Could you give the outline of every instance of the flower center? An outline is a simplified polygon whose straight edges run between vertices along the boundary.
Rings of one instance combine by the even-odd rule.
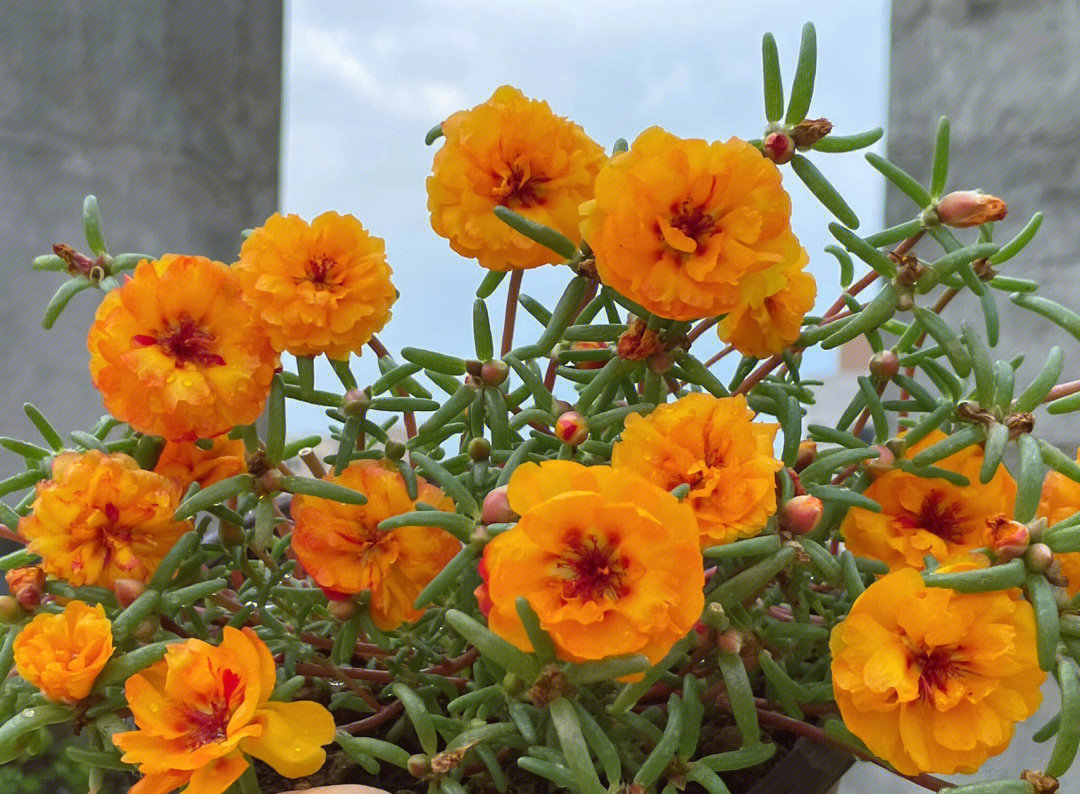
[[[951,649],[943,647],[937,647],[929,650],[923,649],[914,651],[914,662],[920,666],[919,681],[919,693],[921,698],[929,698],[936,692],[943,692],[949,679],[961,673],[961,668],[954,656]]]
[[[139,334],[132,338],[133,343],[142,347],[156,345],[175,360],[178,368],[189,362],[202,368],[226,364],[221,356],[212,351],[216,337],[189,318],[184,317],[177,323],[171,326],[158,336]]]
[[[910,529],[922,529],[935,535],[948,543],[960,543],[964,541],[966,533],[963,523],[964,518],[961,505],[946,501],[944,494],[938,491],[932,491],[925,496],[918,514],[910,514],[899,519],[901,523]]]
[[[222,694],[211,701],[208,711],[197,709],[189,709],[185,715],[189,727],[184,737],[190,749],[196,749],[210,743],[217,742],[227,738],[227,727],[232,715],[232,708],[230,703],[240,684],[240,676],[232,670],[224,670],[222,677]]]
[[[547,178],[537,175],[532,175],[528,166],[515,163],[510,168],[509,173],[503,174],[501,183],[493,189],[493,195],[502,206],[530,207],[542,202],[542,184],[546,182]]]
[[[328,282],[331,276],[333,268],[336,264],[335,260],[325,255],[318,255],[309,260],[305,267],[308,281],[315,285],[316,289],[322,289],[329,288],[330,284]]]
[[[574,538],[568,541],[568,549],[556,563],[555,568],[556,575],[563,580],[562,587],[564,598],[597,601],[605,599],[617,600],[625,594],[626,561],[617,551],[617,539],[590,536],[586,538]]]
[[[699,207],[691,207],[685,202],[681,207],[674,210],[674,214],[670,222],[671,226],[680,231],[699,245],[703,243],[711,234],[716,222],[712,216]]]

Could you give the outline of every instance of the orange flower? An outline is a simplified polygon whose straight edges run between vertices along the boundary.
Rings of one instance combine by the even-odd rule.
[[[988,758],[1007,748],[1016,723],[1034,714],[1041,701],[1040,687],[1046,676],[1037,663],[1034,617],[1030,604],[1001,592],[962,594],[945,588],[926,588],[918,571],[902,568],[873,583],[855,602],[847,618],[834,629],[830,640],[834,694],[845,724],[875,753],[906,775],[930,772],[949,774],[974,772]]]
[[[243,298],[266,326],[273,348],[300,356],[311,356],[323,353],[334,359],[347,359],[350,353],[360,353],[364,344],[389,321],[396,293],[390,279],[392,272],[386,261],[384,240],[370,235],[355,217],[326,211],[309,224],[296,215],[274,214],[245,240],[235,269],[239,276]]]
[[[731,344],[742,354],[759,358],[764,358],[780,353],[799,338],[803,318],[813,306],[816,295],[816,284],[813,277],[800,268],[808,261],[805,252],[801,249],[796,261],[799,267],[788,270],[783,286],[758,302],[740,304],[727,315],[718,326],[718,332],[721,339]]]
[[[139,431],[175,441],[212,437],[255,420],[262,411],[278,359],[252,312],[241,302],[237,276],[224,264],[200,257],[167,254],[155,262],[141,262],[123,286],[107,294],[99,307],[88,335],[91,376],[110,412]]]
[[[590,467],[567,461],[548,461],[541,464],[527,463],[517,467],[509,483],[510,507],[522,516],[515,527],[496,536],[485,548],[481,572],[486,579],[477,597],[487,607],[490,629],[523,650],[532,647],[516,610],[516,598],[524,596],[538,615],[542,627],[551,635],[560,658],[573,661],[593,660],[624,654],[642,654],[655,664],[692,628],[704,607],[704,579],[694,512],[666,491],[629,472],[604,466]]]
[[[194,441],[166,442],[153,471],[176,483],[183,494],[193,482],[198,482],[201,489],[247,470],[245,448],[242,441],[228,439],[223,435],[213,439],[210,449],[201,449]]]
[[[40,604],[45,591],[46,577],[44,570],[37,566],[13,568],[5,573],[5,579],[9,591],[23,609],[33,611]]]
[[[697,519],[702,549],[759,534],[776,508],[775,473],[783,466],[773,455],[773,441],[779,425],[756,422],[743,396],[720,398],[694,392],[672,403],[659,406],[646,418],[634,413],[627,417],[621,440],[614,445],[611,464],[617,469],[632,471],[666,491],[686,482],[692,487],[684,502],[692,507]]]
[[[306,495],[295,495],[291,509],[293,520],[292,547],[304,568],[331,597],[370,590],[369,610],[377,627],[390,631],[405,622],[415,621],[423,612],[412,607],[421,591],[460,550],[460,542],[444,530],[432,527],[410,526],[383,532],[375,527],[386,518],[415,510],[418,501],[452,513],[454,503],[437,488],[418,478],[417,500],[410,499],[405,484],[398,471],[375,461],[362,460],[351,463],[338,477],[331,475],[325,479],[364,493],[368,500],[364,506],[351,505]]]
[[[75,703],[88,695],[97,677],[113,653],[112,628],[101,605],[90,606],[80,601],[70,601],[62,613],[56,614],[43,613],[36,616],[16,637],[13,646],[16,669],[22,678],[38,687],[48,700],[65,703]]]
[[[276,684],[274,660],[266,646],[251,629],[237,630],[227,626],[219,648],[195,639],[170,645],[164,660],[127,680],[125,691],[138,730],[113,735],[113,742],[123,753],[123,762],[138,765],[143,777],[128,794],[166,794],[186,784],[191,794],[221,794],[250,766],[244,754],[262,760],[288,779],[312,775],[322,767],[326,756],[322,746],[333,741],[335,727],[332,715],[322,706],[312,701],[270,702],[270,696]]]
[[[29,540],[28,549],[40,555],[45,572],[78,586],[89,584],[111,586],[115,580],[127,578],[147,582],[162,559],[181,535],[191,528],[190,522],[174,521],[173,514],[179,505],[180,491],[176,485],[160,475],[140,469],[135,459],[120,453],[107,455],[97,450],[84,453],[63,453],[54,460],[51,480],[39,483],[31,514],[19,522],[19,533]]]
[[[1068,518],[1080,511],[1080,484],[1055,471],[1050,471],[1044,481],[1037,515],[1046,518],[1050,527]],[[1080,551],[1069,553],[1055,553],[1054,560],[1058,562],[1062,573],[1068,580],[1067,590],[1069,595],[1073,596],[1080,592]],[[1077,451],[1077,460],[1080,461],[1080,447]]]
[[[576,243],[582,238],[578,229],[578,207],[581,202],[592,197],[594,179],[605,157],[603,149],[586,135],[580,126],[554,114],[546,102],[528,99],[514,87],[501,86],[488,101],[472,109],[455,113],[441,125],[446,141],[435,156],[432,175],[427,179],[428,207],[434,232],[448,239],[452,249],[463,256],[477,259],[482,267],[499,271],[525,269],[563,261],[561,256],[510,228],[493,214],[495,206],[504,206],[523,216],[557,230]]]
[[[982,545],[987,521],[1001,514],[1012,515],[1016,491],[1015,481],[1002,466],[992,480],[984,485],[978,480],[983,457],[981,448],[974,445],[933,464],[937,467],[962,474],[970,481],[967,486],[954,485],[943,479],[924,478],[894,468],[876,478],[864,493],[883,507],[879,514],[862,508],[850,508],[841,526],[846,546],[853,554],[882,560],[893,569],[905,566],[923,569],[925,554],[940,561]],[[906,452],[908,458],[946,437],[942,431],[935,431]]]
[[[655,127],[641,133],[629,151],[608,160],[596,179],[595,200],[582,204],[582,234],[594,251],[600,280],[657,315],[681,321],[724,314],[744,304],[756,305],[784,286],[783,272],[801,268],[806,256],[790,229],[790,200],[783,189],[778,168],[751,145],[738,139],[711,143],[696,139],[684,140]]]

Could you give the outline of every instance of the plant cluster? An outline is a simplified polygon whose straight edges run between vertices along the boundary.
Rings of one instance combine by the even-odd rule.
[[[62,436],[34,406],[24,406],[40,440],[0,439],[26,468],[0,483],[2,536],[25,547],[1,559],[12,595],[0,599],[0,762],[29,763],[48,725],[69,724],[81,739],[67,754],[89,770],[89,791],[102,792],[107,769],[138,772],[131,794],[254,792],[290,779],[365,780],[432,794],[567,790],[583,794],[730,790],[740,770],[765,768],[791,735],[843,748],[936,791],[949,786],[934,775],[977,771],[1037,709],[1047,674],[1058,680],[1062,710],[1036,737],[1055,744],[1047,768],[954,789],[959,794],[1048,794],[1080,745],[1080,465],[1035,434],[1037,409],[1059,414],[1080,409],[1080,382],[1059,383],[1064,353],[1055,347],[1031,384],[1014,384],[1019,359],[996,360],[999,293],[1080,338],[1080,316],[1038,293],[1036,282],[999,273],[1036,235],[1039,213],[1009,242],[993,241],[1005,202],[972,189],[947,193],[949,121],[941,119],[928,188],[875,153],[865,159],[914,202],[911,221],[861,237],[856,214],[819,171],[814,160],[870,146],[882,130],[841,137],[825,118],[808,119],[816,64],[815,29],[807,25],[786,107],[773,37],[763,38],[766,132],[761,140],[687,141],[655,127],[607,153],[578,126],[510,87],[432,129],[427,143],[443,139],[427,184],[433,230],[487,270],[473,304],[474,357],[406,347],[396,357],[377,340],[397,296],[382,242],[349,215],[275,216],[248,232],[232,265],[193,255],[108,254],[94,197],[83,203],[88,254],[60,244],[33,265],[68,275],[46,309],[46,328],[80,291],[103,296],[88,335],[90,375],[109,413],[90,429]],[[799,178],[838,220],[830,225],[843,293],[820,315],[811,315],[817,288],[792,227],[785,179]],[[832,425],[804,423],[823,384],[800,375],[804,352],[862,339],[874,350],[866,373]],[[291,438],[284,419],[288,400],[326,408],[329,436]],[[522,292],[526,269],[557,265],[567,284],[552,308]],[[977,296],[985,326],[949,323],[945,309],[962,292]],[[341,388],[316,388],[313,361],[327,356]],[[505,287],[505,314],[496,348],[488,299]],[[379,377],[364,384],[353,367],[365,347],[378,361]],[[715,332],[727,347],[704,361],[694,343]]]

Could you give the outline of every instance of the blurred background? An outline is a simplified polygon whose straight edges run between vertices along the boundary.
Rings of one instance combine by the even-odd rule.
[[[61,277],[31,272],[30,261],[58,242],[83,247],[80,212],[83,195],[97,194],[110,251],[194,253],[231,263],[239,250],[240,232],[279,210],[309,218],[327,209],[354,214],[385,243],[401,297],[381,338],[392,351],[406,345],[433,346],[458,354],[471,351],[469,309],[481,273],[475,263],[458,258],[429,228],[424,183],[434,151],[423,146],[424,133],[453,111],[478,104],[507,82],[573,119],[604,146],[658,124],[681,136],[759,138],[763,128],[759,43],[763,31],[774,32],[789,80],[805,20],[817,25],[819,60],[812,116],[827,116],[841,135],[883,125],[887,138],[873,148],[925,181],[938,114],[952,118],[951,189],[980,188],[1005,198],[1011,210],[998,235],[1008,240],[1038,208],[1047,216],[1037,240],[1010,268],[1065,304],[1080,305],[1072,231],[1080,200],[1076,131],[1080,123],[1080,0],[817,0],[671,0],[666,3],[559,0],[525,5],[487,0],[348,4],[326,1],[234,0],[0,0],[0,395],[0,436],[26,437],[32,429],[20,406],[31,400],[64,432],[89,426],[104,410],[88,378],[85,333],[96,307],[96,294],[81,292],[49,333],[41,328],[41,315]],[[816,158],[824,172],[859,214],[863,234],[912,218],[915,209],[856,154]],[[829,217],[797,180],[789,179],[795,230],[809,252],[822,306],[831,302],[838,289],[835,261],[824,252]],[[1076,343],[1001,300],[1003,351],[1030,353],[1018,381],[1038,367],[1051,343],[1066,347],[1066,380],[1078,377]],[[804,372],[828,381],[821,402],[827,410],[865,368],[867,350],[854,345],[807,361]],[[921,791],[869,765],[857,763],[840,784],[840,793]],[[1021,741],[983,770],[988,778],[1040,765],[1050,748]],[[527,272],[523,291],[550,303],[566,278],[555,267]],[[288,417],[291,434],[325,433],[327,419],[317,410],[300,408]],[[1051,437],[1071,454],[1080,434],[1066,423],[1051,427]],[[376,367],[369,352],[354,367],[370,382]],[[0,477],[17,470],[18,459],[2,453]],[[1019,730],[1026,737],[1045,720],[1042,712]],[[519,334],[538,332],[523,315]],[[1062,790],[1080,788],[1075,771]]]

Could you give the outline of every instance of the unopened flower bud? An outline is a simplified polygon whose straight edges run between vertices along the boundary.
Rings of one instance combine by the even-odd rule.
[[[467,452],[471,459],[475,461],[488,460],[491,450],[491,443],[485,438],[481,437],[477,437],[470,440],[467,447]]]
[[[888,381],[898,373],[900,368],[899,357],[893,350],[883,350],[875,353],[871,356],[868,366],[870,373],[877,377]]]
[[[1007,216],[1007,205],[1003,200],[995,196],[971,190],[951,192],[942,198],[936,206],[936,212],[941,223],[949,226],[961,228],[976,226],[984,223],[999,221]]]
[[[480,378],[485,386],[492,387],[502,384],[507,378],[509,369],[508,365],[502,360],[491,360],[484,363],[481,368],[480,374]]]
[[[714,629],[722,631],[727,629],[730,624],[730,620],[726,614],[722,605],[717,602],[711,602],[705,609],[702,615],[702,622],[707,626]]]
[[[557,399],[552,399],[551,414],[557,417],[569,411],[573,411],[573,406],[569,403],[563,400]]]
[[[1024,556],[1025,562],[1029,570],[1038,573],[1043,573],[1049,569],[1054,560],[1053,552],[1045,543],[1036,543],[1029,546]]]
[[[525,687],[525,681],[515,673],[507,672],[504,677],[501,684],[504,691],[511,695],[516,695],[522,692]]]
[[[407,770],[414,777],[419,778],[423,777],[431,772],[431,759],[426,754],[414,754],[407,759]]]
[[[487,494],[483,502],[481,519],[484,524],[507,523],[515,521],[519,516],[510,508],[508,497],[508,486],[503,485],[496,488]]]
[[[571,344],[569,349],[573,351],[598,350],[607,350],[610,354],[610,348],[607,342],[586,340],[584,341],[576,341]],[[595,360],[582,360],[575,362],[574,366],[578,369],[587,370],[601,369],[605,365],[605,361],[601,359]]]
[[[1027,526],[1003,515],[999,515],[986,520],[985,537],[986,546],[993,551],[998,562],[1003,563],[1024,556],[1030,545],[1030,532]]]
[[[9,624],[17,622],[22,619],[25,613],[15,598],[10,595],[0,596],[0,623]]]
[[[337,620],[343,622],[347,621],[357,614],[357,604],[353,599],[348,600],[329,600],[327,607],[328,613]]]
[[[795,496],[786,502],[780,510],[778,514],[779,523],[782,529],[798,535],[806,534],[814,530],[821,519],[825,507],[819,498],[809,495]]]
[[[817,456],[817,444],[812,440],[802,440],[799,445],[794,468],[795,472],[800,472],[812,463],[813,463]]]
[[[1046,517],[1037,517],[1027,524],[1031,541],[1035,542],[1040,540],[1047,527],[1048,522]]]
[[[28,611],[32,611],[41,604],[42,598],[44,593],[46,577],[44,571],[39,567],[31,566],[12,569],[5,574],[5,578],[11,593],[22,608]]]
[[[573,447],[578,446],[588,438],[589,433],[587,421],[583,415],[576,411],[567,411],[558,417],[554,429],[554,436],[563,443]]]
[[[370,403],[370,398],[366,392],[358,389],[353,389],[346,392],[342,400],[342,411],[348,416],[360,416],[364,414],[368,408]]]
[[[914,308],[915,304],[914,296],[909,292],[905,291],[900,293],[897,298],[896,305],[897,311],[909,311]]]
[[[796,147],[803,149],[809,148],[826,136],[832,131],[833,125],[828,119],[820,118],[816,119],[805,119],[797,124],[791,131],[790,136]]]
[[[647,364],[652,371],[659,375],[665,374],[670,370],[674,363],[674,359],[670,352],[665,351],[652,356],[647,360]]]
[[[387,458],[394,461],[401,460],[407,451],[405,445],[399,441],[389,440],[384,444],[384,453]]]
[[[284,486],[284,476],[280,471],[275,468],[270,468],[259,476],[255,484],[255,489],[258,494],[271,494],[280,492]]]
[[[768,134],[763,140],[762,147],[764,155],[776,164],[782,164],[790,162],[795,153],[795,144],[790,135],[780,131],[775,131]]]
[[[871,447],[872,450],[878,453],[878,457],[866,460],[865,465],[866,470],[873,476],[878,476],[892,470],[896,461],[896,456],[890,446],[878,444]]]
[[[123,578],[114,580],[113,587],[117,601],[121,608],[125,608],[133,602],[146,590],[146,585],[141,581],[136,579]]]
[[[466,372],[472,377],[477,379],[481,378],[483,363],[478,360],[470,359],[465,362]]]
[[[155,616],[148,616],[141,621],[136,627],[132,634],[133,638],[142,643],[148,643],[152,641],[160,626],[159,618]]]
[[[743,637],[741,632],[735,629],[729,629],[722,632],[717,636],[716,645],[721,652],[733,654],[738,654],[742,650],[743,644]]]

